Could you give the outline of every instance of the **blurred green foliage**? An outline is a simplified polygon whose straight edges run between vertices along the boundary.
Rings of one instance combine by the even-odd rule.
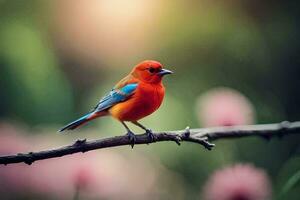
[[[192,127],[200,127],[195,112],[195,101],[200,94],[216,86],[225,86],[233,88],[244,94],[253,104],[257,113],[257,123],[270,123],[285,120],[300,120],[299,108],[300,62],[299,56],[300,48],[299,3],[295,1],[205,1],[191,1],[163,1],[158,24],[154,29],[151,41],[152,48],[141,49],[143,55],[150,55],[146,59],[157,59],[176,72],[173,76],[166,79],[167,95],[163,106],[158,112],[143,121],[148,126],[156,130],[172,130],[181,129],[188,125]],[[124,61],[123,66],[116,67],[113,61],[92,63],[83,61],[79,62],[77,58],[62,54],[52,34],[49,21],[51,17],[48,6],[51,2],[37,1],[16,1],[0,0],[0,116],[2,120],[25,124],[32,128],[42,124],[46,127],[67,122],[89,110],[112,85],[130,70],[131,66],[139,62]],[[271,177],[276,195],[293,174],[299,171],[299,136],[279,140],[265,141],[255,138],[217,142],[217,147],[213,152],[208,152],[195,145],[184,144],[179,149],[173,144],[156,144],[150,147],[137,147],[137,150],[144,151],[149,155],[158,157],[167,168],[181,175],[185,184],[186,199],[194,199],[198,196],[205,181],[214,170],[237,162],[250,162],[266,170]],[[88,126],[96,132],[116,134],[123,131],[122,126],[108,117]],[[298,183],[291,192],[285,193],[285,199],[298,199],[300,188]]]

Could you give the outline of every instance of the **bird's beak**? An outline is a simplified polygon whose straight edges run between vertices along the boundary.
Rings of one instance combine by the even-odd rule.
[[[161,76],[163,76],[168,74],[172,74],[173,72],[169,70],[165,69],[161,69],[160,72],[157,73]]]

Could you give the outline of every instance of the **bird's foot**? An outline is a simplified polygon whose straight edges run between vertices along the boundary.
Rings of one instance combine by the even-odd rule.
[[[146,129],[146,133],[149,139],[150,143],[155,142],[157,138],[156,137],[153,133],[151,129]]]
[[[127,135],[131,143],[131,147],[133,148],[135,144],[136,140],[136,137],[134,133],[130,131],[128,131],[126,135]]]

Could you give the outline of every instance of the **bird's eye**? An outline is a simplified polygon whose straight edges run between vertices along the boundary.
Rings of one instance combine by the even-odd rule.
[[[156,70],[152,67],[151,67],[148,69],[150,73],[154,73],[155,71]]]

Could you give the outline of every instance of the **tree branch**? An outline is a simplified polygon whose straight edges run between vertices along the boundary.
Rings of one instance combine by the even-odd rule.
[[[146,144],[155,142],[172,141],[176,142],[179,146],[181,141],[191,142],[200,144],[210,151],[215,145],[209,142],[220,139],[245,137],[252,136],[256,136],[268,139],[275,136],[282,137],[288,135],[300,133],[300,122],[294,122],[292,123],[286,121],[275,124],[255,125],[241,126],[221,127],[209,128],[189,129],[188,126],[185,130],[158,132],[154,133],[156,141],[150,142],[146,134],[141,135],[137,135],[135,144]],[[84,153],[85,152],[97,149],[113,147],[119,146],[130,145],[131,143],[128,137],[125,135],[123,136],[118,136],[107,138],[91,141],[81,140],[77,140],[74,144],[55,149],[36,152],[20,153],[13,155],[0,156],[0,163],[5,165],[15,163],[19,163],[23,162],[29,165],[38,160],[42,160],[57,157],[59,157],[80,152]]]

